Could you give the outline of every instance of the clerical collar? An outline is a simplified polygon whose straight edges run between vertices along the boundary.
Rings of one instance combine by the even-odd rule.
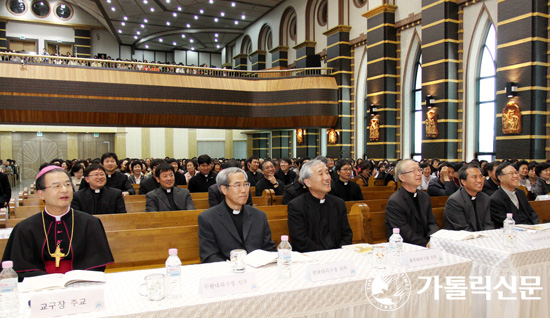
[[[60,222],[63,216],[64,217],[71,209],[70,205],[69,207],[68,205],[67,211],[61,215],[57,216],[58,215],[53,215],[48,212],[46,207],[45,206],[44,210],[46,213],[47,214],[52,217],[56,219],[57,222]]]
[[[162,188],[162,190],[166,193],[171,193],[172,192],[172,188],[168,189],[166,189]]]
[[[93,192],[97,194],[101,193],[101,189],[96,189],[92,191],[95,191]]]
[[[234,215],[238,215],[240,214],[242,210],[242,206],[241,205],[241,210],[235,210],[230,207],[229,206],[225,200],[224,199],[224,203],[228,211],[232,213]]]
[[[323,204],[325,202],[326,198],[322,198],[324,199],[320,199],[320,204]]]
[[[107,174],[107,177],[110,178],[112,177],[112,174]]]

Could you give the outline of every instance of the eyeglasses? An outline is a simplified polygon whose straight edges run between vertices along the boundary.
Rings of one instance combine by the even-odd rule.
[[[402,174],[415,173],[423,174],[421,173],[424,171],[420,168],[416,169],[415,169],[408,171],[402,173]]]
[[[343,168],[339,170],[343,171],[350,172],[353,170],[350,168]]]
[[[225,185],[226,187],[238,189],[236,188],[249,188],[251,184],[248,182],[246,182],[242,184],[241,183],[237,183],[232,185]]]
[[[71,188],[72,190],[72,186],[71,182],[65,182],[67,183],[59,184],[59,183],[51,185],[52,186],[46,186],[43,188],[50,188],[57,191],[61,189],[62,187],[67,188]]]
[[[477,174],[479,175],[472,174],[474,175],[469,175],[474,179],[482,179],[486,178],[481,174]]]
[[[99,178],[102,177],[106,177],[106,174],[104,173],[97,173],[95,174],[91,174],[87,176],[90,177]]]

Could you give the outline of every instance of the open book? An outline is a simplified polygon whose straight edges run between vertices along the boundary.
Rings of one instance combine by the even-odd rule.
[[[277,262],[278,254],[277,252],[271,252],[259,249],[246,255],[245,261],[249,266],[256,267],[260,267],[268,264]],[[309,262],[315,260],[311,257],[298,252],[292,251],[292,262]]]
[[[441,229],[430,236],[433,237],[445,239],[460,241],[479,238],[480,237],[488,237],[489,235],[478,232],[471,232],[462,230],[460,231],[456,231]]]
[[[105,282],[105,273],[97,271],[75,270],[62,274],[50,274],[25,278],[18,288],[20,292],[25,292],[48,289],[53,289],[64,288],[74,283],[85,282]]]

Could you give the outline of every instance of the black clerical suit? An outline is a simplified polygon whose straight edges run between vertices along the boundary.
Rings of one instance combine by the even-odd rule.
[[[114,262],[107,238],[101,221],[90,214],[74,210],[74,233],[72,229],[72,214],[70,210],[58,222],[54,216],[44,213],[38,213],[22,221],[16,225],[11,233],[1,261],[12,260],[20,281],[25,277],[42,275],[62,269],[69,270],[91,270],[104,271],[106,265]],[[59,269],[55,267],[55,258],[51,257],[49,253],[54,253],[59,240],[61,252],[69,254],[62,258]],[[49,250],[45,238],[45,227],[48,234]],[[71,231],[73,235],[72,243],[70,239]],[[41,215],[44,214],[44,223]],[[69,253],[69,244],[72,245]]]
[[[260,181],[263,177],[263,174],[258,171],[260,170],[256,170],[256,172],[252,172],[249,170],[246,171],[247,176],[247,180],[251,185],[252,186],[256,186],[256,183]]]
[[[293,183],[289,185],[285,185],[283,192],[282,200],[282,204],[285,205],[297,197],[301,195],[309,192],[308,188],[299,182],[297,177]]]
[[[210,171],[208,175],[203,175],[205,174],[200,173],[194,176],[189,180],[188,187],[189,192],[193,193],[194,192],[208,192],[208,188],[212,185],[216,183],[216,173],[212,171]]]
[[[76,210],[82,211],[91,214],[103,214],[126,213],[125,202],[121,190],[107,187],[104,187],[96,191],[90,188],[82,189],[74,193],[73,199],[71,203],[71,207]]]
[[[444,213],[444,228],[450,230],[455,230],[478,231],[494,229],[494,226],[491,220],[490,205],[490,197],[483,192],[479,192],[474,198],[469,195],[465,188],[462,188],[450,196],[446,203]]]
[[[150,175],[140,182],[139,194],[147,194],[147,193],[156,189],[160,187],[160,183],[158,182],[154,176]]]
[[[218,184],[213,184],[215,185],[210,186],[208,190],[208,197],[209,207],[211,208],[221,203],[225,200],[225,196],[220,189]],[[249,195],[247,200],[246,205],[253,206],[252,195],[251,189],[249,187]]]
[[[7,206],[11,198],[11,188],[8,177],[5,173],[0,172],[0,208]]]
[[[339,179],[331,183],[331,194],[336,196],[346,201],[359,201],[364,200],[363,194],[359,185],[352,181],[344,182]]]
[[[437,223],[433,214],[429,195],[421,191],[410,193],[402,187],[391,195],[386,206],[385,213],[386,234],[388,238],[393,234],[393,228],[400,228],[400,234],[403,238],[404,242],[421,246],[426,246],[430,239],[430,235],[439,230]]]
[[[199,247],[201,262],[205,263],[212,262],[224,261],[229,259],[231,250],[236,249],[244,249],[249,253],[257,249],[269,251],[275,251],[276,247],[271,238],[271,232],[267,218],[265,213],[253,207],[246,205],[242,206],[240,213],[235,214],[224,201],[218,205],[203,212],[198,216],[199,238]]]
[[[328,194],[326,195],[323,203],[309,192],[300,196],[289,202],[288,207],[288,222],[289,234],[293,249],[300,252],[304,252],[333,249],[339,248],[352,243],[353,233],[349,224],[345,202],[341,199],[335,196]]]
[[[126,174],[116,171],[112,175],[107,174],[107,181],[105,187],[107,187],[119,189],[123,192],[127,192],[132,195],[134,195],[135,191],[132,185],[129,180],[128,176]],[[79,189],[84,189],[90,186],[84,178],[81,182]]]
[[[184,174],[179,172],[180,171],[176,171],[174,175],[175,179],[175,185],[187,185],[187,182]]]
[[[165,211],[190,210],[196,210],[190,194],[188,190],[183,188],[175,187],[170,188],[172,189],[165,189],[160,187],[146,194],[146,212]]]
[[[273,189],[275,193],[275,195],[283,195],[284,183],[281,179],[276,179],[277,187],[264,177],[262,177],[262,179],[257,182],[255,186],[255,191],[256,196],[261,196],[264,190],[267,189]]]
[[[490,196],[492,196],[493,193],[498,190],[499,186],[490,178],[484,181],[484,185],[482,191],[483,192]]]
[[[503,226],[503,222],[506,218],[506,213],[512,213],[514,221],[518,224],[539,224],[539,217],[529,203],[527,197],[523,191],[515,189],[514,191],[518,200],[519,206],[518,210],[506,192],[500,187],[490,198],[491,214],[493,223],[496,228],[500,228]]]
[[[276,177],[275,178],[280,180],[283,181],[284,185],[288,185],[292,183],[296,177],[297,176],[295,172],[290,169],[287,173],[284,173],[281,169],[277,169],[274,175]]]
[[[455,180],[448,181],[443,184],[440,179],[441,178],[432,178],[434,179],[430,180],[428,185],[427,192],[430,196],[449,196],[456,192],[459,188],[457,184],[453,181]]]

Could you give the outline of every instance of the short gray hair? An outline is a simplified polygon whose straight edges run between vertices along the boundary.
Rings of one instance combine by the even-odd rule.
[[[405,173],[407,171],[402,171],[404,170],[404,166],[407,162],[411,162],[418,163],[414,160],[409,158],[405,159],[404,159],[398,162],[395,169],[394,178],[396,182],[401,180],[399,180],[399,178],[400,175]]]
[[[305,179],[306,179],[310,178],[313,174],[313,167],[320,164],[324,165],[326,168],[326,164],[323,161],[316,159],[307,162],[303,164],[300,170],[299,175],[299,181],[303,184]]]
[[[225,186],[229,185],[229,175],[237,174],[238,173],[242,173],[247,181],[248,181],[248,177],[245,171],[239,168],[235,167],[230,167],[225,169],[224,169],[219,172],[216,178],[216,182],[218,186],[225,185]]]

